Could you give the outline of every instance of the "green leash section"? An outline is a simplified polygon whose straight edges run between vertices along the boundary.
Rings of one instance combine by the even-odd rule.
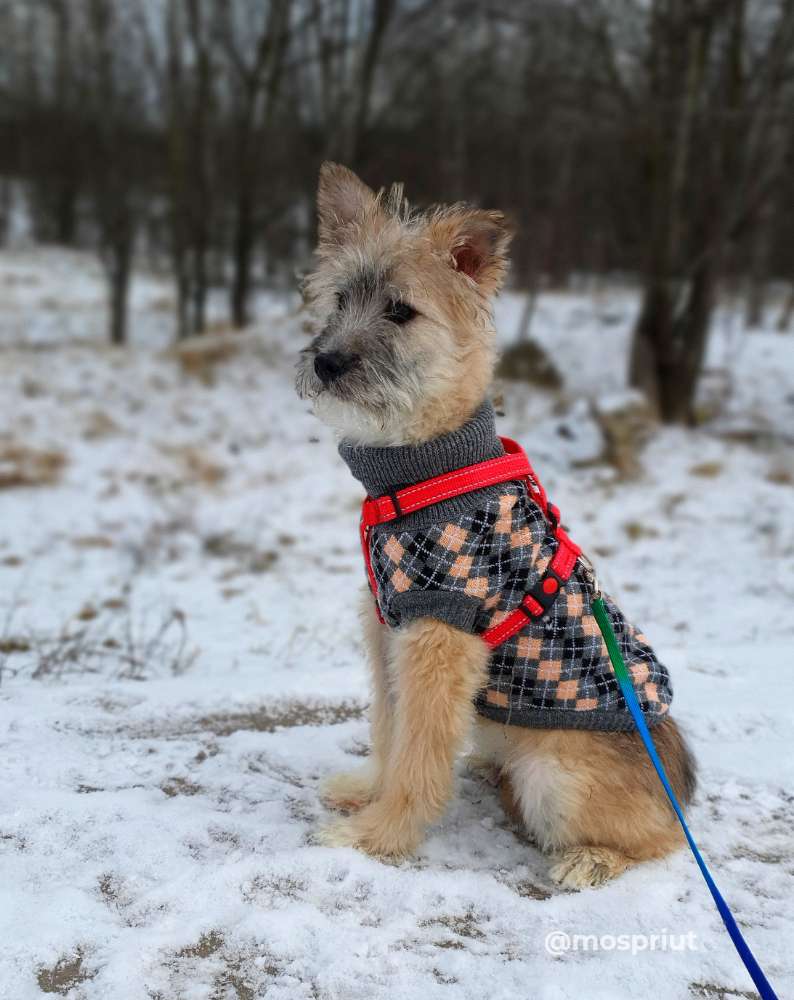
[[[683,830],[684,834],[733,943],[763,1000],[778,1000],[777,996],[743,937],[730,909],[719,891],[691,834],[682,811],[658,754],[635,693],[633,684],[624,660],[605,605],[596,584],[596,594],[591,603],[592,610],[604,639],[615,674],[626,702],[648,753]]]

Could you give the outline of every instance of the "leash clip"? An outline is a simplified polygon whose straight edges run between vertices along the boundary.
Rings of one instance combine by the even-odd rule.
[[[591,590],[592,599],[600,599],[602,595],[597,574],[591,561],[587,555],[580,553],[579,560],[583,568],[586,580]]]

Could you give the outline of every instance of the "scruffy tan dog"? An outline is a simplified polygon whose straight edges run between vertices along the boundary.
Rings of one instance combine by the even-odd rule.
[[[516,527],[515,510],[533,511],[519,485],[483,496],[476,513],[442,510],[418,533],[384,535],[381,557],[405,568],[406,549],[432,536],[450,552],[451,585],[431,615],[420,612],[427,594],[415,594],[410,572],[389,565],[392,601],[382,622],[368,590],[361,608],[374,688],[371,715],[372,756],[364,769],[331,777],[321,792],[328,805],[348,812],[321,832],[324,844],[354,846],[376,856],[403,856],[416,849],[428,824],[440,818],[452,794],[454,757],[473,738],[476,761],[497,767],[505,809],[543,851],[555,855],[551,877],[570,888],[600,884],[642,860],[661,857],[683,843],[678,826],[636,732],[626,722],[599,715],[601,705],[620,701],[607,678],[593,697],[571,701],[570,681],[559,683],[562,660],[547,659],[535,665],[547,686],[555,679],[558,714],[543,713],[542,697],[518,725],[499,722],[508,696],[493,690],[492,650],[482,641],[478,615],[496,614],[501,592],[491,594],[489,577],[470,576],[475,555],[464,554],[480,523],[512,540],[496,561],[531,549],[534,522]],[[494,412],[484,405],[494,368],[495,346],[491,301],[506,274],[509,234],[502,214],[458,205],[420,214],[409,212],[399,185],[377,195],[346,168],[326,162],[319,175],[317,268],[306,281],[306,301],[323,328],[301,357],[296,387],[320,418],[340,433],[342,455],[370,492],[384,492],[490,457],[499,440],[487,431]],[[631,672],[658,713],[652,733],[679,799],[687,802],[694,789],[694,765],[660,691],[666,676],[640,634],[624,623],[622,633],[641,653]],[[400,481],[399,463],[436,456],[459,440],[465,444],[457,464]],[[561,621],[518,639],[518,650],[539,650]],[[588,620],[582,619],[569,647],[580,655],[587,641],[601,643]],[[582,613],[584,590],[573,577],[565,596],[567,610]],[[606,723],[581,722],[585,715]]]

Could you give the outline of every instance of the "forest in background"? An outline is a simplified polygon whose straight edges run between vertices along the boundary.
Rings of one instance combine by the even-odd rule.
[[[319,163],[328,158],[345,162],[375,187],[401,179],[413,203],[465,199],[506,210],[516,225],[512,282],[531,293],[565,286],[578,274],[629,275],[642,288],[628,375],[665,421],[690,421],[716,296],[724,284],[745,297],[748,326],[759,318],[770,281],[786,283],[778,325],[785,331],[794,316],[794,0],[529,0],[520,4],[481,0],[0,0],[0,242],[11,238],[17,202],[22,198],[36,241],[97,250],[104,264],[109,286],[109,337],[116,344],[126,341],[130,278],[136,260],[170,271],[175,284],[178,337],[205,331],[209,289],[225,288],[231,326],[251,323],[252,289],[263,284],[291,284],[308,260],[314,238],[313,200]]]

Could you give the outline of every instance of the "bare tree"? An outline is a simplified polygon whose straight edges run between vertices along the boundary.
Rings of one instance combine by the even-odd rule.
[[[239,11],[222,0],[215,0],[215,15],[227,73],[229,110],[232,140],[233,220],[232,250],[233,272],[230,301],[233,325],[239,328],[247,325],[253,254],[259,227],[263,220],[259,210],[263,144],[270,130],[279,93],[289,36],[290,0],[272,0],[263,7],[260,2]],[[257,24],[257,14],[260,18],[259,28],[252,32],[252,25]]]
[[[128,300],[136,230],[141,208],[136,158],[141,145],[136,141],[134,123],[140,120],[143,112],[135,59],[125,41],[126,27],[118,6],[111,0],[86,0],[86,16],[78,51],[85,74],[84,107],[90,199],[99,236],[100,252],[109,281],[110,315],[109,336],[113,344],[124,344],[127,338]]]
[[[401,178],[415,201],[467,199],[505,208],[516,221],[513,280],[533,292],[578,273],[639,272],[643,290],[629,373],[667,420],[688,420],[706,347],[712,307],[722,281],[746,290],[754,314],[769,279],[791,281],[794,149],[794,0],[535,0],[529,5],[485,0],[0,0],[0,187],[7,221],[19,189],[25,192],[37,237],[99,249],[108,268],[113,339],[124,339],[127,292],[139,228],[155,261],[167,259],[175,281],[179,337],[205,329],[210,286],[224,287],[235,327],[250,322],[252,286],[303,264],[313,241],[313,192],[320,160],[341,158],[377,184]]]
[[[634,335],[630,365],[630,382],[644,391],[663,419],[680,422],[690,420],[697,381],[703,362],[717,282],[727,245],[747,228],[763,198],[775,182],[784,163],[777,133],[794,38],[794,2],[781,0],[772,25],[748,25],[745,0],[702,0],[698,4],[677,0],[654,0],[651,6],[647,47],[644,54],[645,100],[637,108],[649,121],[639,153],[649,180],[649,212],[643,300]],[[750,71],[751,58],[758,64]]]

